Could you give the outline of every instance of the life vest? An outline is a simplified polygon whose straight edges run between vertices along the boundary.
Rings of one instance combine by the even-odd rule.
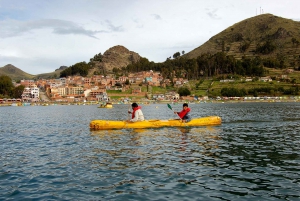
[[[133,110],[132,115],[132,119],[135,118],[135,111],[142,108],[140,107],[142,106],[137,106],[139,107],[135,107]]]
[[[185,118],[183,117],[186,116],[186,114],[190,112],[191,109],[189,108],[185,109],[187,110],[182,110],[182,111],[178,113],[178,115],[181,119]]]

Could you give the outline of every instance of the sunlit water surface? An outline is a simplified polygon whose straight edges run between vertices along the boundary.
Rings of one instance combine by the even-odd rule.
[[[116,105],[111,109],[100,109],[95,105],[69,106],[46,106],[0,107],[0,168],[0,200],[300,200],[300,103],[233,103],[218,104],[204,103],[190,105],[193,117],[217,115],[223,118],[222,125],[210,127],[178,128],[168,128],[137,130],[90,131],[89,122],[93,119],[107,119],[122,120],[128,118],[128,105]],[[146,119],[167,119],[176,118],[166,104],[141,105]],[[174,109],[180,110],[182,105],[173,105]]]

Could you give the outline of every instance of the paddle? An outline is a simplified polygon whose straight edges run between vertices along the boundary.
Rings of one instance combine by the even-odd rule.
[[[125,123],[124,127],[126,128],[128,124],[130,121],[130,115],[129,111],[130,113],[130,108],[131,104],[130,103],[128,107],[128,111],[127,114],[128,112],[128,117],[126,121],[125,119]]]
[[[169,103],[168,105],[167,103],[168,108],[172,110],[174,113],[174,111]],[[183,119],[178,115],[180,114],[176,113],[181,120]]]
[[[130,106],[131,106],[129,103],[128,112],[128,117],[127,121],[130,121],[130,112],[129,114],[130,110]]]
[[[187,128],[188,126],[185,121],[181,118],[177,112],[176,113],[181,120],[184,124]],[[172,110],[174,113],[174,111],[169,103],[168,105],[167,103],[168,108]]]

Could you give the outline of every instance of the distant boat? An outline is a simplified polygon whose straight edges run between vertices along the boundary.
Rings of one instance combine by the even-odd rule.
[[[113,108],[113,107],[112,103],[105,103],[107,104],[102,104],[99,106],[97,107],[100,108]]]

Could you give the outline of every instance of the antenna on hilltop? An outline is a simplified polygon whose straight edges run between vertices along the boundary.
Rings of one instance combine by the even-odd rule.
[[[259,14],[263,14],[263,10],[260,6]],[[256,16],[257,14],[257,7],[256,9]]]

